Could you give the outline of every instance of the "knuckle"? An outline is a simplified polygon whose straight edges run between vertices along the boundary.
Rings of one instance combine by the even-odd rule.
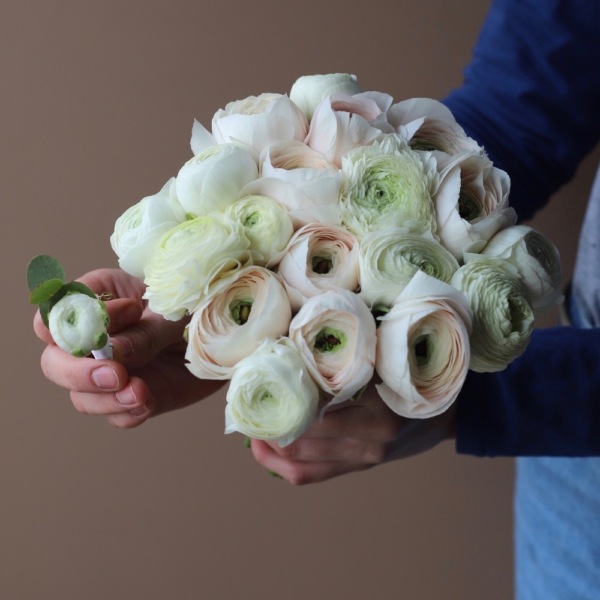
[[[378,444],[371,444],[366,447],[363,453],[363,458],[365,465],[375,465],[381,463],[384,459],[386,455],[386,450],[384,445]]]
[[[76,411],[81,414],[86,415],[90,414],[89,410],[86,408],[85,404],[82,400],[81,396],[77,392],[71,391],[70,394],[71,403]]]

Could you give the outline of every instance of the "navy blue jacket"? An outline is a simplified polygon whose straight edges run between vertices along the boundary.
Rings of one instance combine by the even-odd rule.
[[[600,3],[596,0],[496,0],[492,5],[476,46],[471,64],[466,68],[464,85],[449,95],[444,101],[470,136],[482,144],[496,165],[507,171],[511,178],[510,200],[522,220],[531,217],[559,187],[571,179],[580,161],[600,139]],[[547,456],[581,456],[600,455],[600,329],[560,327],[535,331],[527,351],[504,371],[493,374],[470,374],[457,402],[457,448],[459,452],[478,455]]]

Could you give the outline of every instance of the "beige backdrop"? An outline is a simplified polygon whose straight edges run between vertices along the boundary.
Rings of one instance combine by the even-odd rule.
[[[414,96],[440,97],[457,85],[489,3],[474,0],[304,1],[298,4],[269,0],[140,1],[4,0],[0,9],[0,167],[2,174],[2,334],[0,440],[0,598],[23,600],[188,599],[427,599],[446,598],[506,600],[512,591],[511,509],[513,460],[457,457],[450,443],[425,456],[314,486],[296,488],[268,476],[254,461],[239,436],[223,436],[223,399],[215,398],[188,409],[152,420],[135,431],[115,431],[99,418],[81,416],[72,409],[66,392],[51,385],[41,375],[38,362],[42,347],[33,334],[25,281],[26,262],[37,253],[50,253],[62,261],[70,277],[116,262],[107,242],[116,216],[143,196],[156,192],[190,155],[189,134],[194,117],[208,125],[214,111],[231,100],[266,91],[286,92],[299,75],[340,71],[357,73],[364,88],[387,91],[399,99]],[[556,240],[570,269],[577,230],[596,155],[587,161],[578,178],[535,223]]]

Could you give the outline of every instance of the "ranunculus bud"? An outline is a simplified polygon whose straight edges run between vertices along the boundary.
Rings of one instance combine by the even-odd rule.
[[[68,293],[53,305],[48,315],[49,329],[56,344],[64,350],[76,356],[87,356],[93,350],[99,350],[107,344],[109,338],[107,331],[109,319],[104,303],[100,300],[84,294],[74,293]]]
[[[342,93],[353,95],[362,91],[355,75],[340,73],[328,74],[304,76],[298,78],[292,87],[289,94],[290,98],[304,113],[309,121],[310,121],[317,106],[326,98],[333,94]]]

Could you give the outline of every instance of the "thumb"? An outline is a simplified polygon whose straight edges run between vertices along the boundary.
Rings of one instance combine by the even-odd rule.
[[[139,368],[145,365],[166,348],[180,342],[184,343],[183,333],[188,320],[184,319],[176,322],[167,320],[146,308],[141,319],[131,326],[118,332],[111,340],[115,354],[117,360],[129,368]]]

